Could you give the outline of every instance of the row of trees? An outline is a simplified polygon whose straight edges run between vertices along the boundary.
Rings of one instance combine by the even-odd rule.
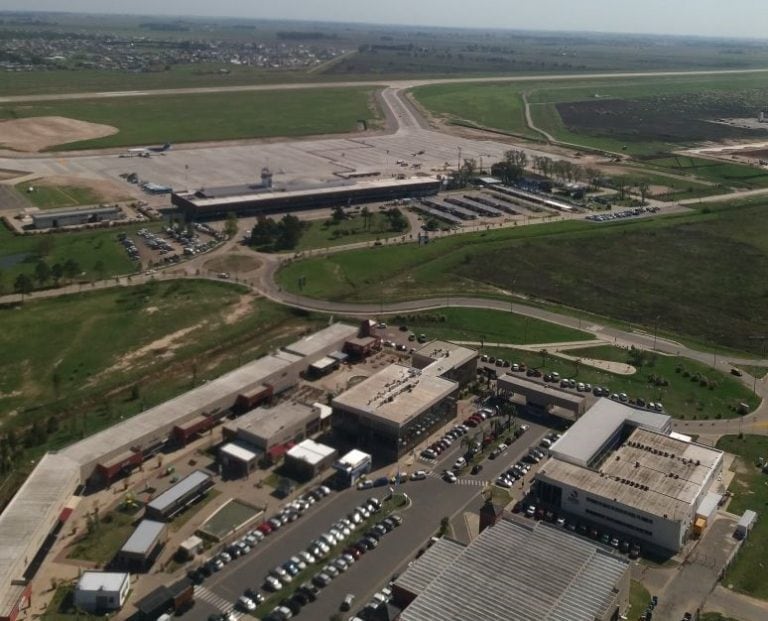
[[[55,263],[50,265],[44,260],[38,260],[31,274],[19,273],[13,282],[13,291],[25,295],[29,293],[37,287],[41,288],[51,284],[58,286],[64,280],[72,280],[82,273],[82,269],[77,261],[70,259],[63,263]],[[102,261],[97,261],[94,267],[94,271],[102,279],[106,273],[106,269]],[[0,293],[5,292],[7,283],[5,275],[0,271]]]

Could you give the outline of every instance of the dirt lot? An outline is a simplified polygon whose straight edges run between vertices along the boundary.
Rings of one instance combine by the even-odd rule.
[[[63,117],[35,117],[31,118],[0,121],[0,146],[16,151],[35,152],[60,144],[109,136],[118,132],[117,128],[111,126],[91,123]]]

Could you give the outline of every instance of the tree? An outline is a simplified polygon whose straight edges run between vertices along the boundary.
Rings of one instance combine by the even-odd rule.
[[[234,212],[229,212],[226,217],[225,230],[226,235],[231,239],[237,235],[238,229],[238,218]]]
[[[457,182],[460,187],[464,187],[475,178],[477,171],[477,163],[475,159],[469,158],[471,159],[464,159],[463,163],[458,172]]]
[[[278,224],[272,219],[260,215],[251,232],[250,245],[258,248],[265,247],[270,247],[274,245],[278,234]]]
[[[26,274],[23,273],[18,275],[14,282],[14,292],[21,294],[23,300],[24,295],[29,294],[33,289],[33,283],[31,278]]]
[[[63,273],[65,277],[69,279],[74,279],[83,272],[78,262],[72,259],[68,259],[65,263],[63,267]]]
[[[99,259],[94,264],[93,270],[99,280],[103,280],[105,276],[106,272],[106,268],[104,262]]]
[[[44,286],[47,281],[51,278],[51,270],[45,261],[40,260],[36,263],[34,277],[38,283],[40,287]]]
[[[347,219],[347,215],[344,211],[341,205],[338,205],[333,208],[332,215],[332,219],[333,223],[338,224],[343,221]]]
[[[40,257],[46,257],[50,255],[53,250],[55,246],[55,240],[53,236],[49,235],[43,235],[40,240],[38,244],[37,252]]]
[[[402,232],[408,228],[408,221],[399,208],[393,207],[385,212],[385,216],[388,220],[390,229],[395,232]]]
[[[57,286],[64,274],[64,270],[63,266],[59,263],[55,263],[51,268],[51,276],[54,280],[54,284]]]
[[[637,184],[637,188],[641,198],[641,202],[644,206],[646,203],[646,198],[650,188],[650,187],[647,181],[642,181]]]
[[[363,227],[366,232],[371,228],[372,220],[372,214],[366,205],[361,211],[361,215],[363,219]]]
[[[297,246],[303,231],[303,225],[301,221],[297,216],[290,214],[286,214],[281,220],[279,224],[279,233],[276,242],[277,249],[293,249]]]

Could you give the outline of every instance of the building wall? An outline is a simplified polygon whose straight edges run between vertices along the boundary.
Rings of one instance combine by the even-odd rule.
[[[76,589],[75,594],[75,604],[77,607],[87,611],[94,612],[120,609],[124,603],[128,593],[130,584],[130,580],[125,580],[121,586],[121,590],[109,591],[92,591],[94,590],[83,591]]]
[[[587,521],[606,528],[615,533],[625,535],[629,540],[647,543],[653,546],[676,552],[681,546],[687,529],[686,524],[691,525],[693,506],[687,514],[667,519],[588,493],[571,485],[549,479],[546,475],[538,474],[536,480],[536,495],[545,503],[572,515],[580,517]],[[560,490],[559,500],[552,496],[547,486]]]
[[[121,210],[116,209],[104,213],[96,214],[86,211],[79,213],[66,216],[58,216],[55,214],[43,214],[33,217],[34,226],[38,229],[68,226],[121,219],[125,217]]]

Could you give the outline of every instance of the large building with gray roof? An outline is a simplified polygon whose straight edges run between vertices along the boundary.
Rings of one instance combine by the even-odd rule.
[[[625,539],[648,547],[675,552],[682,546],[692,529],[699,505],[722,476],[723,452],[670,434],[670,420],[668,416],[628,407],[602,398],[550,448],[550,460],[543,464],[536,476],[534,494],[545,506],[559,513],[569,514]]]
[[[396,603],[404,607],[399,621],[463,621],[470,619],[495,621],[612,621],[625,612],[628,602],[630,573],[628,561],[604,547],[542,522],[524,522],[508,516],[486,529],[468,545],[439,541],[395,580],[393,591]]]

